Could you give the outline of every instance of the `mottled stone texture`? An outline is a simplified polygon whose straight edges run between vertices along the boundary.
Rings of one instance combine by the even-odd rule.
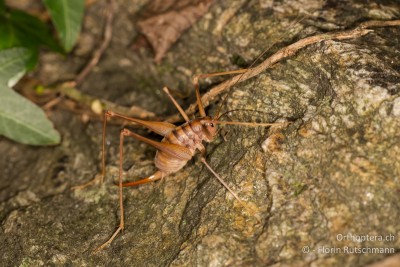
[[[2,138],[0,142],[0,180],[0,219],[1,223],[0,250],[3,266],[323,266],[362,266],[382,260],[400,249],[399,223],[400,213],[400,27],[380,28],[362,38],[343,41],[328,41],[309,46],[256,77],[237,85],[231,90],[222,110],[248,109],[232,113],[224,119],[267,122],[288,120],[292,123],[286,128],[255,128],[227,126],[222,130],[223,137],[207,146],[208,160],[213,167],[248,205],[259,211],[257,215],[250,214],[229,194],[196,158],[181,171],[157,183],[124,190],[126,228],[107,249],[95,255],[90,253],[109,238],[120,221],[116,188],[113,184],[118,174],[118,127],[110,125],[108,133],[108,173],[105,185],[74,192],[70,187],[91,179],[99,170],[101,127],[99,122],[83,123],[80,117],[65,110],[56,109],[49,114],[64,138],[59,146],[42,148],[19,145]],[[238,68],[235,64],[252,61],[263,51],[275,43],[263,58],[280,48],[308,35],[354,27],[361,21],[399,19],[399,1],[243,1],[242,6],[231,6],[230,1],[216,1],[207,14],[178,41],[160,65],[155,65],[148,50],[133,51],[128,47],[137,34],[135,22],[141,7],[147,1],[128,1],[118,0],[112,43],[98,66],[82,85],[83,92],[124,105],[137,105],[162,115],[176,112],[160,89],[165,85],[177,90],[174,94],[189,97],[178,100],[185,106],[195,99],[190,81],[191,75]],[[97,1],[87,9],[82,36],[75,54],[69,58],[43,53],[40,69],[35,75],[47,84],[69,79],[86,61],[101,35],[101,18],[104,1]],[[124,167],[128,181],[154,172],[152,162],[155,150],[135,141],[128,141],[125,147],[126,156]],[[367,235],[393,235],[394,240],[358,242],[352,238]],[[388,247],[389,253],[373,253],[367,249]],[[231,10],[237,10],[236,14],[228,22],[224,20]],[[207,110],[212,114],[219,108],[217,102]],[[135,128],[136,132],[156,138],[145,131]],[[365,248],[363,252],[354,251],[354,247]],[[212,82],[207,80],[203,89]]]

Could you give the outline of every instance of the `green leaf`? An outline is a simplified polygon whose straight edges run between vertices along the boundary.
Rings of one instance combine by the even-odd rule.
[[[37,18],[24,12],[16,10],[10,12],[9,20],[14,28],[14,32],[16,37],[23,46],[30,47],[34,46],[45,45],[54,51],[62,53],[63,50],[52,36],[47,25]]]
[[[0,83],[6,85],[10,87],[14,86],[18,81],[25,73],[27,68],[27,63],[31,56],[31,51],[25,48],[18,47],[16,48],[12,48],[0,51]]]
[[[52,145],[60,143],[60,136],[46,116],[43,110],[28,100],[19,95],[15,91],[3,84],[0,84],[0,135],[3,135],[13,140],[24,144],[37,145]]]
[[[20,43],[15,34],[15,30],[14,27],[11,22],[8,15],[4,14],[0,14],[0,37],[1,35],[0,42],[0,49],[4,49],[13,47],[18,46],[20,46]]]
[[[31,50],[31,57],[27,64],[28,69],[33,69],[37,62],[38,58],[38,50],[39,46],[44,45],[48,46],[51,49],[58,52],[63,52],[63,50],[50,33],[49,28],[41,21],[37,18],[20,11],[14,10],[7,13],[0,14],[0,50],[1,50],[13,47],[25,47]]]
[[[84,8],[84,0],[43,0],[43,1],[51,16],[53,22],[58,32],[63,46],[66,51],[70,51],[73,47],[80,32]]]
[[[5,12],[5,5],[4,0],[0,0],[0,14]]]
[[[43,110],[38,107],[28,100],[19,95],[7,85],[14,85],[25,72],[27,68],[26,66],[27,62],[31,56],[31,51],[24,48],[11,48],[6,50],[0,51],[0,134],[18,142],[26,144],[39,145],[45,145],[56,144],[60,142],[60,136],[58,132],[54,130],[52,124],[47,118]]]

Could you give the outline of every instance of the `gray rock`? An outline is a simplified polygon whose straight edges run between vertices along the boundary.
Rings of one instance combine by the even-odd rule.
[[[108,158],[106,183],[73,192],[71,187],[89,180],[99,173],[102,125],[98,122],[83,123],[80,117],[62,109],[51,111],[51,118],[64,137],[60,146],[43,148],[23,146],[1,138],[0,145],[1,159],[0,216],[1,223],[0,248],[3,266],[307,266],[361,266],[381,260],[400,250],[399,236],[400,118],[399,27],[378,28],[364,37],[343,41],[326,41],[302,49],[294,56],[280,62],[256,77],[236,85],[230,91],[221,111],[237,109],[253,110],[232,112],[225,120],[270,122],[291,121],[290,126],[273,128],[223,126],[223,136],[207,147],[207,158],[211,165],[248,205],[259,211],[253,216],[230,195],[196,158],[182,170],[159,183],[124,189],[125,229],[108,248],[92,256],[92,251],[108,239],[119,224],[117,187],[113,185],[118,176],[118,150],[119,126],[108,126]],[[209,13],[180,38],[160,65],[155,65],[148,50],[130,51],[127,46],[137,34],[132,26],[139,10],[131,1],[119,0],[112,43],[97,68],[82,84],[82,92],[123,105],[141,106],[162,116],[177,113],[161,89],[166,85],[189,97],[180,101],[185,106],[195,100],[190,75],[233,69],[242,61],[250,63],[267,48],[273,46],[263,58],[283,47],[306,36],[322,32],[354,27],[358,22],[373,19],[386,20],[400,18],[398,1],[341,2],[307,1],[252,1],[244,3],[227,23],[223,19],[231,8],[229,1],[217,2],[210,9]],[[155,149],[130,139],[125,146],[125,176],[127,180],[141,178],[155,171],[152,161]],[[42,67],[36,75],[52,83],[69,78],[88,60],[77,56],[66,59],[44,55]],[[91,39],[89,26],[100,19],[105,3],[99,0],[88,8],[84,38]],[[211,115],[218,110],[220,102],[214,102],[207,110]],[[208,80],[202,83],[202,93],[212,83]],[[147,131],[134,128],[139,134],[148,135]],[[389,240],[377,240],[380,235]],[[141,7],[146,1],[137,1]]]

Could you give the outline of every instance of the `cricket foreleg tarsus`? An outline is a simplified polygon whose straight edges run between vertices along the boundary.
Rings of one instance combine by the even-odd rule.
[[[243,207],[252,215],[255,215],[258,211],[253,208],[247,204],[247,203],[240,199],[233,189],[231,189],[228,185],[212,168],[208,163],[205,158],[206,157],[201,157],[201,161],[207,168],[218,180],[234,197],[240,204]]]

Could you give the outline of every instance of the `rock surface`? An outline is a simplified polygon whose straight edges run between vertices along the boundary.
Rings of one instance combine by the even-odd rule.
[[[3,266],[316,266],[363,266],[383,260],[400,249],[400,132],[400,27],[376,28],[365,37],[343,41],[327,41],[304,48],[294,56],[275,65],[258,76],[232,87],[222,110],[244,109],[253,111],[232,112],[226,119],[245,121],[291,121],[286,128],[257,128],[225,126],[222,138],[207,146],[207,158],[211,165],[248,205],[259,210],[257,215],[250,214],[229,194],[196,158],[181,171],[168,177],[161,182],[124,190],[126,228],[108,248],[92,256],[93,250],[108,239],[119,223],[117,188],[113,184],[118,174],[118,126],[108,127],[108,162],[106,184],[71,192],[71,187],[89,180],[99,172],[102,128],[99,122],[85,122],[78,116],[66,110],[54,109],[49,115],[64,138],[57,147],[28,147],[0,138],[0,180],[1,253]],[[177,112],[160,89],[165,85],[188,97],[181,100],[183,105],[191,104],[195,98],[190,81],[192,75],[237,68],[240,61],[251,62],[267,48],[274,45],[265,56],[297,40],[317,33],[354,27],[361,21],[399,19],[400,4],[396,1],[340,1],[340,5],[333,1],[244,1],[231,7],[230,1],[215,2],[205,16],[180,38],[159,66],[153,63],[151,53],[144,48],[134,52],[128,48],[137,33],[135,25],[140,9],[147,1],[118,0],[113,39],[103,59],[82,86],[82,92],[126,106],[139,106],[163,116]],[[69,80],[84,64],[100,38],[105,1],[95,1],[86,12],[82,36],[73,56],[66,58],[52,54],[43,54],[41,67],[35,75],[46,84]],[[127,180],[143,177],[155,171],[152,161],[155,149],[130,139],[126,142],[124,167]],[[388,240],[359,240],[367,235],[388,237]],[[212,115],[220,106],[215,103],[207,109]],[[139,134],[148,135],[146,131],[134,128]],[[224,19],[235,10],[236,14],[229,20]],[[208,79],[203,87],[211,86]]]

